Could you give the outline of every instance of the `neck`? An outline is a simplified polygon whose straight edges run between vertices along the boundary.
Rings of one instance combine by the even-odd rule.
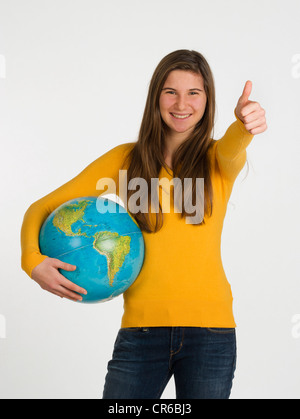
[[[165,140],[164,156],[166,164],[172,169],[171,164],[173,154],[174,154],[179,146],[184,142],[187,137],[186,133],[174,133],[166,135]]]

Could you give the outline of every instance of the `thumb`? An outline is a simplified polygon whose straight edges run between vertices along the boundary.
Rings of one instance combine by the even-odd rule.
[[[240,104],[246,104],[248,102],[250,94],[251,94],[252,88],[252,82],[248,80],[245,84],[244,89],[242,95],[239,100]]]

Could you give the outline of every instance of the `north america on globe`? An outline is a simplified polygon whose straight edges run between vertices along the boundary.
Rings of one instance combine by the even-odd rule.
[[[84,219],[85,209],[93,202],[88,200],[81,200],[79,202],[65,206],[58,210],[53,219],[53,225],[60,231],[67,236],[73,237],[78,236],[82,236],[93,239],[93,247],[97,252],[106,257],[108,270],[107,274],[109,281],[109,285],[112,286],[115,275],[123,265],[125,258],[130,253],[130,246],[131,236],[120,236],[117,232],[103,231],[97,231],[90,235],[86,230],[89,229],[101,226],[88,224]],[[74,226],[79,221],[82,227],[75,231]]]

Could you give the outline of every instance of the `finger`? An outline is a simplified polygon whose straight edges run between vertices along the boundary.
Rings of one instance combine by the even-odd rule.
[[[242,95],[240,98],[240,103],[247,103],[249,101],[249,97],[251,93],[252,89],[252,82],[248,80],[245,84]]]
[[[253,135],[256,135],[261,133],[267,130],[267,124],[265,124],[261,126],[254,129],[251,129],[250,133]]]
[[[65,293],[54,290],[53,291],[49,291],[53,294],[57,296],[58,296],[63,299],[63,298],[68,299],[75,302],[78,302],[78,297],[74,298],[73,298]]]
[[[73,301],[78,301],[78,299],[82,298],[80,295],[75,293],[69,292],[61,285],[61,282],[60,278],[57,279],[50,285],[44,288],[42,288],[49,292],[62,298],[67,298],[71,297],[70,299],[75,300]]]
[[[73,271],[76,270],[76,266],[59,260],[60,259],[55,259],[55,267],[57,267],[57,268],[69,271]]]
[[[48,291],[54,295],[61,297],[59,298],[64,298],[63,294],[57,291],[50,291],[50,290]]]
[[[259,103],[258,102],[254,102],[250,101],[247,105],[243,106],[240,112],[242,116],[242,117],[246,117],[248,115],[253,112],[256,112],[261,110],[261,107]]]
[[[73,292],[61,285],[58,288],[59,292],[64,296],[62,297],[70,299],[73,301],[82,301],[82,296],[74,292]]]
[[[249,123],[244,123],[246,129],[249,131],[256,128],[263,126],[265,123],[265,119],[264,117],[255,120]]]
[[[62,286],[65,288],[66,288],[77,293],[86,295],[87,293],[87,291],[83,288],[77,285],[71,281],[66,278],[62,275],[61,281],[60,281]]]
[[[244,123],[249,123],[254,121],[260,118],[264,118],[265,120],[265,111],[264,109],[260,109],[262,110],[252,112],[245,117],[244,119]]]

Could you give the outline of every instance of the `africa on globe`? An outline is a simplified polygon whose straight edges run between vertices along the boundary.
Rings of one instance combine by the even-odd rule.
[[[142,233],[137,223],[124,207],[113,201],[102,197],[83,197],[71,200],[61,205],[50,214],[43,224],[39,236],[40,250],[42,254],[76,266],[76,270],[72,271],[59,270],[65,277],[87,291],[87,295],[82,295],[82,303],[88,303],[103,302],[113,299],[127,290],[136,279],[142,267],[144,259],[144,242]]]

